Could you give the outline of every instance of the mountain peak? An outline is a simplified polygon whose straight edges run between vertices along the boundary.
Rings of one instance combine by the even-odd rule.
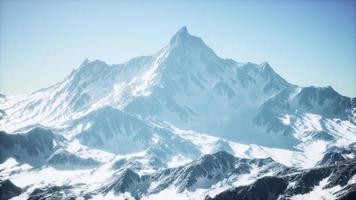
[[[190,35],[186,26],[184,26],[180,28],[175,35],[176,36],[184,36],[188,35],[189,36]]]
[[[173,36],[170,42],[171,45],[178,44],[190,38],[191,37],[192,37],[189,33],[187,28],[188,27],[184,26],[183,27],[179,29],[177,33]]]
[[[170,46],[171,48],[176,50],[180,53],[177,53],[182,56],[186,59],[189,57],[194,57],[194,55],[199,56],[203,54],[207,57],[212,57],[217,58],[217,56],[210,47],[207,46],[202,39],[196,36],[190,34],[186,26],[183,26],[172,38],[170,42]],[[191,55],[194,54],[193,56]]]
[[[104,62],[105,61],[97,60],[90,61],[89,59],[85,59],[80,66],[78,70],[78,73],[79,75],[86,74],[85,76],[88,76],[95,75],[102,71],[106,68],[110,66]]]
[[[181,27],[177,33],[188,34],[189,34],[188,31],[187,26],[182,26],[184,27]]]
[[[91,61],[87,58],[81,63],[80,67],[88,65],[90,62]]]

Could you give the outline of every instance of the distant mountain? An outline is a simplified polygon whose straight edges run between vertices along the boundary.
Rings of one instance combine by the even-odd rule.
[[[52,127],[58,127],[101,107],[109,105],[130,114],[146,119],[154,118],[160,121],[165,121],[181,128],[203,132],[235,141],[246,143],[253,143],[275,147],[289,148],[316,135],[322,131],[326,132],[326,137],[331,140],[338,140],[341,127],[348,127],[343,129],[341,137],[355,141],[355,117],[356,99],[342,96],[331,88],[299,87],[291,84],[275,73],[269,64],[238,63],[230,59],[220,59],[200,38],[190,35],[185,26],[174,35],[169,44],[153,56],[135,58],[124,64],[110,65],[98,60],[91,62],[87,60],[77,69],[72,72],[65,80],[51,87],[37,91],[27,96],[15,98],[6,98],[1,100],[0,109],[7,113],[0,122],[2,129],[12,131],[25,126],[38,123]],[[316,122],[317,126],[305,128],[310,121]]]
[[[9,180],[23,191],[18,198],[40,199],[45,197],[62,198],[80,197],[106,199],[111,198],[146,198],[161,199],[167,193],[187,199],[220,198],[233,197],[245,199],[260,199],[267,195],[269,199],[302,198],[312,192],[327,192],[316,196],[335,198],[348,198],[354,194],[354,160],[356,136],[356,98],[343,96],[330,87],[301,87],[290,83],[277,74],[268,63],[243,63],[220,57],[199,38],[190,34],[186,27],[182,27],[171,39],[169,43],[154,55],[137,57],[125,63],[111,65],[99,60],[86,60],[63,80],[54,85],[26,95],[10,96],[0,96],[0,180]]]

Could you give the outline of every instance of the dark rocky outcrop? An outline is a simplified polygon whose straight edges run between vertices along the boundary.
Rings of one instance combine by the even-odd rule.
[[[344,156],[342,154],[335,152],[330,152],[326,153],[323,157],[322,160],[321,160],[315,165],[318,166],[327,166],[334,165],[341,162],[346,160]]]
[[[101,192],[105,194],[110,192],[114,192],[114,194],[118,194],[127,192],[137,199],[139,198],[139,197],[149,185],[147,183],[145,188],[144,186],[145,180],[143,179],[136,173],[129,169],[127,169],[123,171],[117,176],[116,176],[112,182],[104,186],[100,191]]]
[[[59,148],[60,148],[60,144],[64,141],[64,138],[60,136],[55,134],[51,129],[40,127],[36,127],[28,131],[13,134],[9,134],[3,131],[0,131],[0,163],[5,161],[11,157],[15,158],[18,162],[23,163],[27,163],[35,167],[42,166],[45,162],[47,158]]]
[[[7,180],[0,181],[0,200],[6,200],[19,195],[22,193],[22,189],[13,184],[10,180],[7,179]]]
[[[283,171],[288,171],[289,168],[275,162],[271,158],[263,159],[245,159],[237,158],[224,151],[221,151],[210,155],[206,155],[199,159],[182,166],[174,168],[170,168],[153,173],[148,175],[140,176],[131,170],[127,169],[120,173],[112,182],[101,189],[101,192],[106,193],[112,191],[116,193],[130,192],[135,198],[139,198],[143,194],[147,194],[158,193],[168,188],[176,188],[178,192],[188,191],[193,192],[197,189],[201,188],[206,189],[220,181],[228,178],[250,173],[252,168],[260,168],[260,175],[269,173],[276,174],[280,173]],[[116,167],[120,166],[124,166],[124,162],[118,162]],[[154,182],[154,186],[150,184]]]
[[[38,188],[31,192],[28,198],[28,200],[54,200],[58,199],[69,200],[75,200],[76,198],[75,194],[72,191],[73,187],[71,186],[50,186],[52,187],[44,188]]]
[[[257,180],[253,183],[251,185],[238,187],[231,190],[228,190],[219,194],[213,198],[208,197],[205,199],[210,200],[212,199],[217,200],[236,200],[240,199],[247,200],[277,200],[280,194],[282,194],[285,190],[287,188],[288,182],[282,178],[276,177],[264,177],[262,178]]]
[[[356,184],[352,184],[348,186],[343,189],[343,190],[337,193],[341,193],[341,195],[338,195],[337,200],[352,200],[356,199]]]
[[[50,156],[47,160],[47,164],[51,165],[57,169],[85,169],[97,167],[100,163],[100,162],[92,158],[83,158],[79,156],[73,154],[65,150],[59,150]]]
[[[353,176],[356,175],[356,159],[343,160],[336,159],[338,162],[331,162],[331,165],[321,166],[303,170],[294,170],[288,169],[279,171],[278,175],[271,177],[262,177],[250,185],[234,188],[221,193],[212,198],[207,196],[207,199],[272,199],[289,199],[293,196],[302,194],[306,194],[312,191],[315,187],[319,185],[321,181],[327,178],[327,184],[322,189],[329,189],[339,185],[342,189],[334,194],[336,199],[354,199],[355,195],[355,184],[347,185]],[[325,158],[332,158],[332,155],[338,155],[336,154],[325,155],[325,157],[319,162],[320,164],[324,160],[331,161]],[[258,190],[260,185],[262,189],[264,184],[264,190]],[[287,187],[291,182],[293,184]]]

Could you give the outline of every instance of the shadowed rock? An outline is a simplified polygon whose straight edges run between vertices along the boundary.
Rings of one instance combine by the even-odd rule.
[[[22,189],[13,184],[10,180],[6,179],[8,180],[0,181],[0,200],[6,200],[11,198],[17,196],[22,193]]]

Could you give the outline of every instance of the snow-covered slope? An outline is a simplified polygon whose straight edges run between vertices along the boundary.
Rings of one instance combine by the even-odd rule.
[[[284,90],[261,105],[259,113],[255,116],[254,121],[258,124],[265,127],[272,132],[280,132],[284,134],[294,134],[295,137],[304,142],[308,140],[319,139],[321,140],[343,142],[341,141],[356,141],[355,127],[356,99],[342,96],[330,87],[324,88],[308,87],[306,88],[298,88],[291,90]]]
[[[221,200],[238,199],[267,199],[269,200],[284,199],[351,199],[350,200],[354,198],[356,194],[356,190],[354,186],[356,182],[356,162],[354,158],[350,160],[327,166],[312,169],[295,171],[292,173],[288,170],[284,170],[276,176],[272,176],[259,178],[251,184],[243,186],[239,186],[221,193],[212,198],[208,197],[207,199]]]
[[[256,126],[252,119],[258,108],[263,102],[283,89],[295,87],[277,75],[266,62],[260,65],[249,63],[243,64],[239,64],[232,60],[219,58],[200,38],[193,36],[188,33],[186,28],[182,28],[172,39],[170,43],[170,50],[164,61],[157,70],[157,84],[152,87],[150,94],[134,98],[123,110],[144,117],[154,117],[168,122],[185,129],[191,129],[200,132],[205,132],[214,135],[241,142],[274,145],[281,145],[290,146],[295,143],[292,137],[266,133]],[[260,141],[255,141],[258,136]]]
[[[19,128],[36,123],[51,127],[58,128],[99,108],[108,105],[144,119],[153,118],[160,121],[165,121],[183,129],[191,129],[243,143],[253,143],[267,146],[289,148],[310,137],[319,137],[321,131],[321,137],[333,139],[343,138],[347,140],[354,140],[355,124],[355,98],[349,98],[340,95],[331,88],[298,87],[289,83],[275,73],[269,64],[238,63],[230,59],[223,59],[217,56],[200,38],[190,35],[185,26],[174,35],[169,44],[153,56],[135,58],[124,64],[110,65],[98,60],[90,62],[86,60],[63,81],[51,87],[37,91],[29,95],[1,98],[0,103],[0,108],[3,114],[0,123],[1,129],[11,132]]]
[[[43,169],[37,172],[38,176],[45,173],[65,176],[57,179],[63,179],[61,183],[47,185],[39,182],[35,185],[30,185],[18,198],[30,197],[35,199],[40,197],[53,198],[60,198],[81,197],[89,199],[115,199],[119,198],[134,199],[162,199],[169,196],[176,199],[269,199],[273,200],[282,199],[310,199],[321,197],[325,199],[353,199],[355,192],[354,186],[356,179],[355,158],[327,166],[318,167],[310,169],[299,169],[282,165],[270,158],[262,159],[247,159],[235,157],[223,151],[214,154],[206,155],[199,159],[178,167],[164,169],[141,175],[130,169],[125,169],[114,172],[108,177],[101,172],[103,167],[94,170],[56,171],[52,169]],[[19,188],[16,184],[22,185],[23,181],[15,178],[13,187]],[[30,178],[34,176],[29,173],[21,177]],[[49,175],[46,179],[53,179]]]
[[[354,157],[354,143],[356,139],[356,98],[342,96],[330,87],[299,87],[288,82],[278,75],[268,63],[243,63],[221,58],[198,37],[191,35],[184,26],[175,34],[167,45],[153,55],[133,58],[126,63],[110,65],[98,60],[92,61],[86,60],[62,81],[52,86],[28,94],[16,96],[0,96],[0,180],[9,180],[23,190],[19,198],[39,198],[54,194],[59,198],[74,196],[86,196],[100,199],[112,197],[157,198],[171,194],[193,199],[211,197],[231,187],[240,187],[239,183],[253,184],[237,189],[237,194],[260,188],[260,184],[275,183],[282,187],[272,188],[273,194],[284,194],[293,180],[281,176],[280,171],[271,169],[270,165],[285,172],[324,168],[341,164],[350,165]],[[258,180],[266,175],[275,177]]]

